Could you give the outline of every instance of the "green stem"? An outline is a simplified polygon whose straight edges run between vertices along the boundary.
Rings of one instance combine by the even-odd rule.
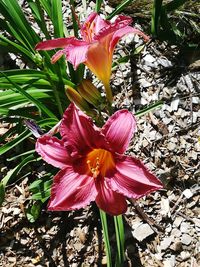
[[[57,88],[55,84],[52,80],[50,75],[46,70],[46,74],[49,81],[52,87],[56,102],[57,103],[59,112],[61,117],[63,116],[63,109],[61,101]]]
[[[160,100],[155,103],[150,105],[145,108],[138,111],[137,111],[135,115],[138,117],[142,116],[151,111],[156,109],[157,108],[161,107],[164,103],[164,101]]]
[[[122,215],[118,215],[120,216],[114,216],[115,231],[116,235],[117,247],[117,254],[115,266],[118,267],[122,267],[125,258],[124,251],[124,241],[125,243],[124,234],[124,228]]]
[[[112,267],[111,251],[109,239],[108,228],[106,213],[100,209],[99,209],[102,226],[104,239],[105,245],[105,246],[107,261],[107,267]]]
[[[106,96],[109,103],[112,104],[113,98],[112,91],[109,83],[105,83],[104,85],[106,93]]]

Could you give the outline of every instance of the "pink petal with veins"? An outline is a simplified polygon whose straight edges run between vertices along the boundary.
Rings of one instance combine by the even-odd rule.
[[[97,186],[98,194],[95,201],[99,208],[106,212],[107,213],[114,216],[117,215],[119,215],[125,213],[127,209],[127,204],[124,196],[116,192],[115,192],[109,188],[108,187],[104,179],[100,181],[97,181]]]
[[[116,31],[127,26],[128,25],[132,22],[132,19],[130,17],[124,16],[118,16],[118,17],[115,21],[115,22],[111,24],[111,23],[105,27],[99,30],[98,35],[97,33],[94,39],[99,41],[103,38],[108,36],[112,36]]]
[[[71,42],[71,44],[66,47],[65,50],[66,54],[66,58],[74,67],[75,70],[77,68],[79,64],[84,63],[87,59],[87,53],[90,46],[90,45],[84,42],[80,41],[78,42],[80,43],[74,42],[76,43]]]
[[[53,64],[57,62],[62,56],[64,53],[65,55],[65,49],[63,49],[58,51],[52,56],[51,61],[52,65]]]
[[[71,44],[72,40],[73,42],[77,41],[79,42],[79,40],[78,40],[74,37],[69,37],[67,38],[59,38],[51,40],[48,40],[38,43],[35,48],[37,50],[51,50],[57,48],[64,48],[68,45]]]
[[[83,208],[89,204],[90,202],[95,200],[97,193],[93,177],[80,173],[71,166],[67,166],[64,170],[59,171],[54,178],[52,187],[51,192],[51,197],[48,206],[48,210],[55,211],[64,211],[78,209]]]
[[[135,28],[128,26],[125,27],[118,30],[114,33],[110,42],[109,50],[110,52],[113,51],[116,45],[120,39],[124,36],[128,34],[135,34],[139,35],[143,37],[145,41],[148,41],[149,39],[149,37],[139,30]]]
[[[136,129],[136,121],[133,115],[127,110],[120,110],[116,112],[111,116],[103,127],[101,132],[105,135],[106,139],[109,143],[111,148],[114,151],[118,153],[123,154],[127,148],[132,137]]]
[[[153,191],[163,188],[162,184],[144,165],[141,161],[132,157],[124,156],[115,156],[116,171],[111,178],[107,180],[108,185],[113,190],[124,195],[128,197],[137,199],[144,196]]]
[[[42,157],[46,162],[58,168],[64,169],[62,168],[64,168],[69,164],[70,158],[62,140],[60,140],[55,137],[50,136],[46,135],[44,135],[37,139],[36,146],[36,150]]]
[[[63,119],[61,123],[60,130],[61,135],[66,144],[66,145],[70,146],[74,153],[78,152],[82,155],[92,148],[103,146],[105,142],[102,135],[100,133],[99,129],[95,126],[93,124],[92,120],[75,106],[74,104],[70,104],[63,116]]]
[[[110,23],[110,22],[101,18],[102,17],[95,12],[94,12],[89,15],[89,16],[86,20],[81,28],[81,35],[83,38],[83,39],[87,41],[89,36],[91,35],[91,42],[97,33],[98,34],[101,30],[111,24]]]

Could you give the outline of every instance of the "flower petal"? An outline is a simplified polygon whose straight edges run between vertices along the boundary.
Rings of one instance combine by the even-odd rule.
[[[117,43],[121,38],[127,34],[132,34],[130,33],[141,35],[145,40],[146,41],[150,40],[148,39],[150,38],[141,31],[135,28],[129,26],[125,26],[127,27],[121,28],[114,33],[110,42],[109,50],[111,53],[114,49]]]
[[[57,62],[61,57],[64,53],[65,55],[65,49],[63,49],[58,51],[52,56],[51,61],[52,65],[53,64]]]
[[[98,34],[94,37],[94,40],[99,40],[107,36],[112,36],[117,30],[125,27],[131,23],[132,22],[132,18],[127,16],[119,15],[121,16],[118,16],[114,23],[110,24],[112,23],[109,24],[105,27],[100,30],[99,30]]]
[[[75,41],[79,41],[74,37],[70,37],[66,38],[59,38],[51,40],[48,40],[38,43],[35,48],[37,50],[51,50],[57,48],[63,48],[70,44],[71,42],[77,40]]]
[[[90,45],[87,43],[83,41],[78,41],[80,42],[74,41],[76,42],[71,42],[71,44],[65,48],[66,56],[67,59],[74,67],[76,69],[80,63],[84,63],[86,61],[87,57],[87,53]]]
[[[102,81],[105,87],[109,84],[111,72],[112,60],[112,54],[109,54],[108,50],[107,50],[105,45],[100,43],[101,42],[96,42],[89,46],[87,55],[87,59],[85,63],[86,66],[96,75],[98,79]]]
[[[36,146],[36,150],[42,157],[46,162],[54,166],[62,169],[66,167],[70,160],[70,158],[65,147],[64,146],[64,142],[54,137],[48,135],[44,135],[37,139]]]
[[[149,172],[149,171],[140,160],[136,159],[132,157],[124,156],[117,156],[115,159],[116,168],[116,172],[108,181],[109,187],[115,191],[124,195],[128,197],[137,199],[153,191],[163,188],[162,184],[156,177],[156,176]]]
[[[95,200],[97,193],[93,177],[89,176],[79,173],[77,169],[75,169],[71,166],[67,166],[65,169],[58,172],[54,179],[51,191],[51,197],[48,206],[48,210],[57,211],[64,211],[78,209],[82,208],[89,204],[90,202]]]
[[[74,104],[70,104],[63,116],[63,119],[61,123],[60,130],[61,135],[67,146],[70,147],[71,151],[71,155],[73,155],[73,153],[77,153],[83,155],[89,150],[92,148],[99,147],[103,145],[105,143],[103,137],[100,133],[99,129],[95,126],[94,126],[92,121],[90,118],[77,108],[76,108]]]
[[[98,32],[109,25],[110,25],[110,22],[106,20],[102,19],[100,15],[97,14],[99,13],[93,12],[92,12],[86,20],[81,28],[81,36],[82,36],[84,40],[88,41],[92,41],[96,34],[98,34]]]
[[[104,180],[102,179],[103,180],[96,182],[98,183],[97,186],[98,194],[95,201],[99,208],[106,212],[107,213],[114,216],[117,215],[119,215],[125,213],[127,209],[127,204],[124,196],[120,194],[109,189],[106,183],[105,178]]]
[[[105,136],[110,145],[111,149],[116,152],[123,154],[125,151],[136,128],[136,121],[134,116],[127,110],[120,110],[116,112],[108,119],[108,120],[102,129],[102,132]]]

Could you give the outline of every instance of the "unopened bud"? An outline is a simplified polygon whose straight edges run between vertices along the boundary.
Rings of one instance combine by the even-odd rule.
[[[66,87],[66,92],[67,96],[69,99],[71,101],[78,107],[83,111],[86,111],[86,113],[91,114],[92,114],[92,112],[87,102],[86,101],[76,90],[69,86]]]
[[[90,80],[84,79],[78,87],[77,86],[78,91],[82,97],[88,101],[88,102],[96,107],[101,103],[101,95],[98,89],[94,86]]]

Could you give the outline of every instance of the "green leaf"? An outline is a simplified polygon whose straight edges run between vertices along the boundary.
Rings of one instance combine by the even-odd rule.
[[[37,202],[27,209],[26,212],[27,219],[32,223],[34,223],[38,218],[40,214],[41,210],[41,202],[37,201],[39,202]]]
[[[31,102],[35,104],[38,108],[38,109],[43,111],[47,116],[51,117],[56,118],[56,117],[48,108],[35,98],[33,97],[29,94],[23,89],[9,78],[7,75],[2,72],[0,73],[5,76],[5,77],[10,83],[14,85],[14,86],[18,91],[18,92],[24,96]]]
[[[37,161],[37,158],[33,154],[31,155],[26,158],[13,169],[9,171],[8,172],[4,178],[3,177],[2,182],[4,186],[4,187],[13,180],[21,169],[31,162],[36,161]]]
[[[46,182],[45,179],[47,177],[44,177],[41,179],[34,181],[29,187],[29,188],[32,193],[31,199],[32,198],[34,200],[39,200],[43,203],[50,197],[52,181],[51,177],[49,180],[49,176],[47,176],[48,180]]]
[[[141,110],[137,111],[135,115],[138,117],[142,116],[151,111],[155,110],[157,108],[163,107],[161,106],[165,103],[164,102],[160,100],[158,101],[157,102],[153,104],[148,106],[145,108]]]
[[[112,13],[108,15],[106,19],[110,20],[112,18],[116,15],[120,13],[123,9],[131,3],[134,1],[132,0],[125,0],[123,1],[118,5],[117,6]]]
[[[5,187],[3,183],[1,181],[0,184],[0,206],[1,206],[5,198]]]
[[[31,136],[31,133],[27,130],[24,131],[11,141],[6,143],[6,144],[1,146],[0,149],[0,155],[2,155],[6,152],[9,151],[9,150],[17,145],[30,136]]]
[[[95,10],[98,14],[99,13],[103,0],[96,0]]]
[[[54,28],[54,37],[61,38],[59,37],[64,37],[63,23],[62,8],[62,1],[60,0],[55,0],[57,1],[52,1],[52,20]]]
[[[29,23],[26,19],[23,13],[21,8],[16,0],[12,0],[6,1],[0,0],[0,8],[1,12],[7,21],[9,21],[10,25],[18,32],[23,36],[24,41],[29,48],[32,52],[35,45],[38,41],[39,43],[40,39],[39,37],[31,27]]]
[[[115,231],[117,244],[117,249],[116,262],[115,266],[117,267],[119,266],[123,266],[123,264],[125,257],[124,242],[125,244],[124,232],[124,228],[122,215],[118,215],[120,216],[114,216]]]
[[[153,6],[152,8],[151,25],[151,32],[154,37],[156,37],[158,34],[159,24],[159,20],[161,15],[162,7],[162,0],[154,0]]]

